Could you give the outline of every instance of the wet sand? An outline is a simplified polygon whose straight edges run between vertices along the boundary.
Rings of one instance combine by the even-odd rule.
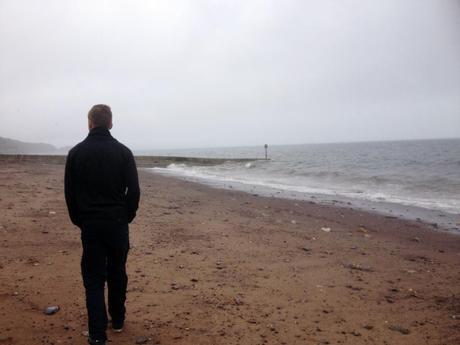
[[[138,217],[131,226],[131,249],[128,261],[129,285],[126,329],[120,334],[108,333],[112,344],[134,344],[145,340],[147,344],[290,344],[460,344],[460,236],[434,229],[427,225],[354,210],[299,201],[261,197],[229,190],[223,190],[140,171],[142,194]],[[79,266],[81,251],[79,232],[69,221],[63,195],[63,165],[3,162],[0,166],[0,344],[85,344],[86,314]],[[53,316],[44,315],[43,308],[58,304],[61,309]]]

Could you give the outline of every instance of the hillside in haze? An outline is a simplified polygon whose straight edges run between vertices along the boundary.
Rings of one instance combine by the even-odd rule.
[[[0,154],[62,154],[67,152],[69,148],[57,148],[53,145],[42,143],[30,143],[2,137],[0,137]]]

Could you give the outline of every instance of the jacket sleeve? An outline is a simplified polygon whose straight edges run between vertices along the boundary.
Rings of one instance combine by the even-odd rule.
[[[75,189],[75,182],[73,178],[72,154],[70,151],[66,160],[64,182],[64,186],[65,198],[68,210],[69,216],[73,224],[80,227],[80,222],[78,216],[79,212],[78,207],[76,200]]]
[[[138,179],[138,174],[136,165],[134,157],[132,153],[128,149],[127,165],[126,163],[125,170],[126,192],[125,197],[127,209],[128,222],[131,223],[135,217],[139,202],[140,198],[140,191]]]

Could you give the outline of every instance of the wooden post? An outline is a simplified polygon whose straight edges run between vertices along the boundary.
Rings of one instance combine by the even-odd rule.
[[[266,144],[264,145],[265,151],[265,160],[268,160],[268,144]]]

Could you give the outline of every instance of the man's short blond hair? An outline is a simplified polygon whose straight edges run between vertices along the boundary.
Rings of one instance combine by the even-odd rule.
[[[88,114],[88,118],[89,118],[93,125],[93,127],[105,127],[105,128],[109,129],[112,123],[112,114],[111,109],[108,105],[102,104],[98,104],[93,106],[90,110]]]

